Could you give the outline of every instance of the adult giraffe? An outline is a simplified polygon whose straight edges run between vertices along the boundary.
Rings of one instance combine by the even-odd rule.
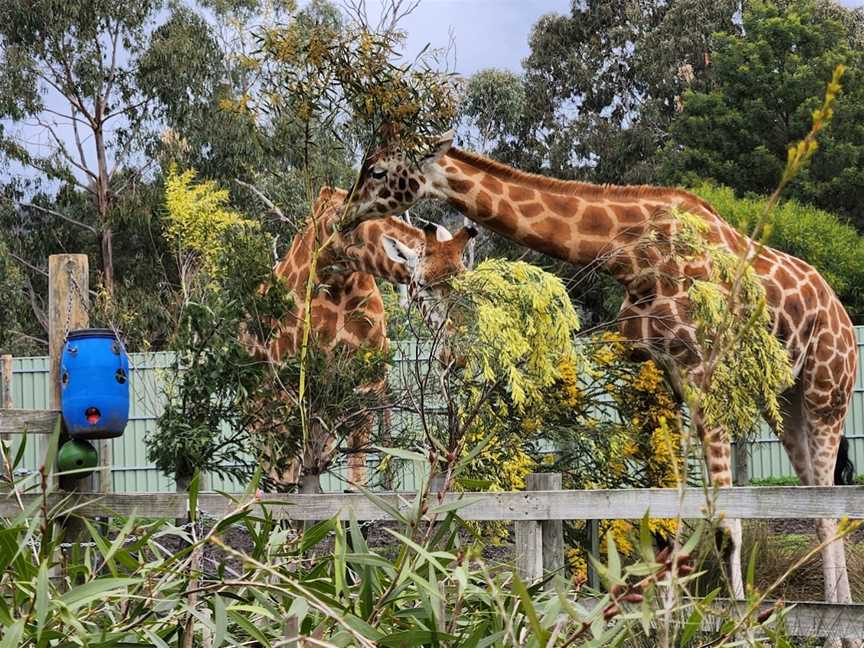
[[[706,222],[708,240],[739,254],[751,249],[752,241],[727,224],[707,202],[685,191],[675,188],[598,185],[553,179],[523,172],[452,146],[452,132],[438,140],[431,153],[414,162],[394,144],[377,151],[365,160],[344,218],[350,225],[386,213],[398,213],[424,198],[443,199],[476,222],[527,247],[576,264],[601,266],[624,286],[627,295],[619,315],[620,329],[629,339],[638,340],[655,356],[673,359],[698,386],[703,373],[688,309],[687,290],[692,279],[705,278],[710,268],[710,258],[683,261],[665,251],[660,239],[652,244],[651,230],[671,235],[680,223],[673,211],[690,211]],[[857,352],[852,322],[829,285],[809,264],[772,248],[762,248],[752,264],[765,289],[775,334],[784,342],[794,368],[795,384],[784,396],[782,442],[803,485],[834,485],[835,465],[856,372]],[[709,475],[717,486],[732,486],[730,440],[723,430],[701,430]],[[822,550],[826,601],[847,602],[851,600],[842,542],[833,542]],[[724,525],[732,538],[731,575],[736,595],[743,595],[740,561],[741,520],[725,520]],[[820,540],[834,536],[836,520],[819,520],[817,529]]]
[[[341,344],[353,350],[363,347],[386,351],[389,344],[383,300],[375,282],[376,276],[398,284],[407,284],[411,298],[417,301],[424,314],[434,325],[444,319],[435,304],[441,304],[447,290],[446,278],[466,270],[461,260],[464,247],[477,232],[473,227],[462,228],[454,236],[443,226],[430,224],[421,230],[398,218],[390,217],[368,222],[346,234],[334,233],[334,226],[340,215],[338,210],[348,194],[342,190],[326,187],[321,190],[313,208],[313,216],[274,269],[275,276],[280,277],[294,299],[293,308],[266,333],[266,348],[258,347],[259,353],[275,363],[299,353],[306,311],[306,291],[311,269],[312,252],[329,240],[318,256],[312,291],[310,341],[320,352],[331,353]],[[301,471],[318,477],[332,460],[338,440],[321,431],[310,436],[305,455],[285,472],[272,472],[270,478],[281,486],[298,483]],[[370,414],[349,435],[348,480],[353,484],[363,484],[366,479],[366,456],[362,450],[368,443],[373,422]],[[382,394],[386,389],[386,377],[363,389]]]

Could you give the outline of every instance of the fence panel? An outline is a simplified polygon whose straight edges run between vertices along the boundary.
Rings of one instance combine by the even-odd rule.
[[[130,381],[131,399],[130,422],[123,437],[112,440],[113,461],[112,478],[114,491],[120,493],[151,492],[169,492],[175,489],[173,480],[161,474],[146,458],[145,435],[155,430],[155,422],[164,405],[163,385],[172,357],[169,352],[130,354]],[[12,394],[15,407],[27,409],[47,409],[49,394],[49,370],[47,356],[14,359]],[[766,425],[751,447],[750,458],[750,475],[753,480],[795,475],[780,441]],[[856,327],[859,352],[858,375],[845,428],[850,444],[850,456],[858,472],[864,473],[864,363],[864,326]],[[391,372],[391,382],[396,390],[408,382],[419,351],[413,343],[403,343],[396,347],[396,365]],[[416,490],[418,482],[412,465],[401,465],[397,470],[391,487],[397,490]],[[345,489],[344,470],[338,467],[321,479],[324,492],[339,492]],[[393,426],[419,431],[420,425],[416,415],[397,408],[392,414]],[[39,465],[38,444],[30,441],[25,455],[24,467],[33,471]],[[212,476],[210,484],[212,488],[229,492],[241,490],[240,484]]]
[[[166,376],[170,370],[173,354],[168,352],[130,353],[130,418],[124,436],[111,440],[113,463],[111,470],[113,491],[117,493],[162,492],[173,492],[175,488],[174,480],[164,475],[147,459],[145,436],[156,430],[156,420],[161,413],[165,402],[164,389]],[[23,409],[48,409],[49,392],[49,366],[47,357],[14,358],[12,393],[14,406]],[[340,465],[321,478],[322,487],[325,492],[342,492],[346,487],[344,470]],[[411,466],[400,466],[394,477],[393,487],[399,490],[414,490],[417,485]],[[41,460],[38,443],[28,438],[22,468],[28,471],[37,470]],[[210,488],[227,492],[240,492],[244,487],[236,481],[210,475]],[[398,411],[393,414],[394,420],[403,425],[416,425],[408,414]],[[13,450],[23,440],[17,434],[13,439]],[[394,370],[393,381],[398,382],[403,373]],[[397,368],[401,362],[397,355]]]

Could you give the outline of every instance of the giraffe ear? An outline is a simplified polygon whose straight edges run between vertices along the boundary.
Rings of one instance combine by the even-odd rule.
[[[387,235],[383,235],[381,240],[385,253],[389,259],[396,263],[406,265],[413,268],[416,263],[418,256],[416,252],[398,240]]]
[[[427,165],[436,162],[444,156],[452,147],[455,134],[455,130],[451,129],[439,137],[434,143],[429,153],[423,157],[422,162],[423,165]]]
[[[426,234],[433,235],[438,242],[446,242],[452,240],[453,236],[447,228],[439,224],[427,221],[423,226],[423,229]]]
[[[452,240],[453,236],[449,230],[445,227],[439,224],[436,227],[436,237],[439,242],[446,242]]]
[[[463,246],[467,245],[468,241],[474,238],[478,235],[478,231],[472,224],[459,229],[453,238],[461,245]]]

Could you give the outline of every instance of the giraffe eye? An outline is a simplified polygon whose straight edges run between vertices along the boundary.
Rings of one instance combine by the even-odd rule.
[[[375,179],[379,180],[384,178],[387,174],[386,170],[383,170],[373,169],[370,174],[373,179]]]

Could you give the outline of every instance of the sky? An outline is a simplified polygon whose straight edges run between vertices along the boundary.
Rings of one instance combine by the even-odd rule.
[[[403,20],[400,26],[408,32],[408,52],[417,52],[428,43],[435,47],[445,47],[449,44],[451,29],[455,48],[455,71],[464,75],[469,75],[478,70],[491,67],[506,68],[516,71],[521,70],[521,60],[529,54],[528,40],[531,29],[540,17],[548,13],[569,14],[571,0],[422,0],[417,9]],[[373,2],[369,2],[371,14]]]

